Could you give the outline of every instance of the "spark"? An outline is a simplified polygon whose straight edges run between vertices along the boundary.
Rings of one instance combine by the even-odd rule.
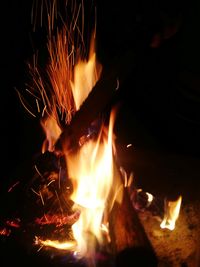
[[[45,245],[41,245],[38,249],[37,252],[39,252],[44,246]]]
[[[40,109],[38,99],[36,99],[36,102],[38,113],[40,113]]]
[[[37,66],[36,62],[37,64],[38,52],[37,50],[36,52],[33,56],[33,69],[36,69],[36,64]]]
[[[17,181],[16,183],[11,186],[8,190],[8,192],[11,192],[13,189],[15,187],[21,182]]]
[[[84,34],[84,5],[83,0],[82,1],[82,37]]]
[[[36,192],[32,187],[31,189],[36,195],[40,197],[40,194]]]
[[[44,207],[44,201],[41,191],[39,191],[39,196],[40,194],[41,201]]]
[[[118,78],[116,81],[117,82],[117,86],[116,86],[115,90],[118,90],[120,85],[119,80]]]
[[[74,55],[74,47],[73,45],[70,53],[69,52],[68,58],[70,58],[73,53]]]
[[[20,93],[16,88],[16,90],[17,92],[21,103],[22,105],[28,112],[30,114],[34,117],[36,117],[36,115],[28,109],[28,108],[25,104],[21,94]]]
[[[127,148],[132,147],[132,144],[131,143],[126,146]]]
[[[43,117],[45,112],[47,108],[47,106],[45,105],[42,112],[42,117]]]
[[[32,92],[28,89],[26,87],[26,91],[37,99],[40,100],[40,98],[38,97]]]
[[[51,183],[55,182],[55,180],[51,180],[47,185],[47,188]]]
[[[77,20],[79,16],[81,5],[80,3],[79,6],[78,10],[74,24],[73,28],[73,32],[77,24]]]
[[[36,165],[34,165],[34,167],[36,171],[39,175],[39,176],[43,177],[43,176],[38,169]]]

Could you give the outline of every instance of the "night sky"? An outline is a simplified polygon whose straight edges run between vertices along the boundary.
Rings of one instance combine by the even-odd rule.
[[[97,1],[97,22],[98,56],[103,64],[107,64],[127,50],[132,49],[136,56],[137,73],[132,73],[123,85],[123,92],[121,96],[122,107],[120,111],[116,126],[119,142],[124,143],[133,143],[138,149],[159,150],[191,156],[199,157],[200,139],[200,78],[199,24],[199,6],[193,0],[185,6],[179,1],[165,1],[161,4],[156,1],[143,1],[131,3],[124,1]],[[32,158],[40,149],[43,136],[38,120],[31,117],[20,104],[15,88],[23,88],[27,77],[26,63],[31,57],[33,52],[31,43],[32,33],[32,28],[30,16],[32,1],[16,0],[18,1],[6,1],[1,6],[1,131],[1,157],[2,175],[1,180],[6,179],[10,180],[16,173],[21,172]],[[45,46],[45,39],[43,33],[34,35],[35,46],[39,48]]]

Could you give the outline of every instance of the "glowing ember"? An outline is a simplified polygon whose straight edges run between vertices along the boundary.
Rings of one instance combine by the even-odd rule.
[[[19,228],[20,226],[20,220],[21,219],[17,218],[14,220],[7,220],[6,223],[7,225],[12,227],[15,228]]]
[[[79,217],[80,214],[77,210],[74,214],[70,215],[66,215],[62,217],[54,214],[55,215],[51,215],[45,214],[47,215],[40,217],[42,218],[37,218],[35,219],[35,223],[39,225],[46,225],[53,224],[57,227],[65,225],[71,225],[77,221]]]
[[[2,228],[4,229],[0,229],[0,235],[5,236],[9,236],[11,232],[12,231],[6,228]]]
[[[182,199],[181,195],[176,201],[166,201],[165,204],[165,211],[164,218],[160,226],[162,229],[166,228],[170,230],[174,230],[175,229],[175,225],[176,221],[178,218],[180,210]]]

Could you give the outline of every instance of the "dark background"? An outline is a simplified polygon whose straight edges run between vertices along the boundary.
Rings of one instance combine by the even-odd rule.
[[[136,72],[132,73],[122,86],[121,101],[122,105],[117,119],[116,128],[119,143],[122,147],[122,162],[129,170],[135,168],[143,185],[150,189],[163,183],[160,189],[165,193],[166,184],[171,184],[167,180],[168,175],[171,182],[178,181],[176,187],[183,183],[187,185],[188,178],[198,184],[200,171],[198,171],[200,142],[200,81],[199,74],[200,68],[199,8],[199,4],[191,0],[186,6],[180,1],[130,1],[97,1],[97,21],[98,55],[103,64],[107,64],[127,50],[132,49],[136,56]],[[26,62],[32,57],[33,51],[31,42],[34,41],[34,47],[43,49],[45,45],[45,35],[43,31],[33,34],[30,15],[31,13],[32,1],[17,0],[19,1],[9,1],[1,4],[1,125],[1,186],[5,187],[19,175],[23,175],[23,169],[27,169],[32,158],[40,151],[43,136],[38,120],[30,116],[20,104],[15,88],[19,89],[24,88],[27,77]],[[135,146],[126,151],[124,146],[130,142]],[[166,192],[169,193],[171,186]]]
[[[37,144],[36,133],[37,123],[27,113],[21,104],[17,95],[15,88],[21,91],[25,88],[25,85],[27,73],[26,61],[29,60],[32,54],[32,49],[30,41],[31,25],[30,13],[31,9],[31,1],[9,1],[2,4],[1,11],[1,143],[1,185],[7,184],[18,178],[14,175],[18,175],[17,171],[22,168],[22,166],[26,167],[26,162],[33,152],[37,150],[35,146]]]

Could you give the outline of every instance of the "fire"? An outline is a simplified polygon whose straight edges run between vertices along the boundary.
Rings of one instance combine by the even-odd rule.
[[[96,245],[104,245],[110,242],[108,215],[112,208],[114,201],[120,201],[121,196],[119,188],[122,184],[118,174],[116,172],[113,158],[115,149],[114,144],[113,130],[116,111],[113,109],[111,113],[108,127],[103,125],[97,139],[90,139],[83,143],[75,154],[67,154],[66,158],[68,173],[73,185],[73,191],[70,198],[74,203],[73,208],[74,214],[78,214],[72,225],[73,240],[66,240],[62,241],[50,239],[44,239],[40,237],[35,237],[35,244],[41,246],[50,247],[61,250],[65,250],[76,251],[80,257],[86,256],[88,258],[92,259],[95,252]],[[55,223],[58,221],[58,218],[51,218],[48,214],[45,218]],[[38,223],[42,225],[47,223],[47,221],[41,219]],[[72,221],[70,215],[64,219]]]
[[[34,97],[34,104],[40,117],[41,124],[45,134],[45,138],[42,148],[42,153],[47,151],[54,152],[56,142],[64,129],[71,121],[74,115],[79,109],[99,79],[102,71],[102,66],[97,60],[95,49],[95,38],[96,34],[95,29],[91,35],[90,46],[86,48],[83,38],[84,25],[78,25],[78,15],[84,12],[83,1],[79,8],[75,3],[73,17],[77,17],[77,19],[68,25],[64,23],[61,29],[54,28],[51,24],[54,20],[52,16],[57,17],[54,11],[54,4],[52,7],[52,14],[48,14],[49,20],[49,30],[47,46],[49,57],[44,74],[37,65],[37,56],[34,57],[34,64],[29,66],[31,76],[33,83],[27,90],[29,96]],[[108,215],[117,197],[119,198],[119,188],[122,184],[117,182],[119,177],[113,173],[115,168],[113,161],[114,148],[113,133],[115,114],[114,109],[111,113],[109,127],[102,126],[97,140],[88,138],[83,142],[79,142],[79,149],[75,155],[69,154],[65,155],[66,159],[68,175],[72,182],[73,188],[71,199],[74,204],[73,209],[74,213],[80,213],[80,216],[72,226],[74,240],[59,241],[59,240],[44,239],[40,237],[36,237],[35,244],[65,250],[75,250],[82,256],[88,255],[91,257],[97,244],[102,245],[105,239],[109,242],[109,232]],[[53,223],[57,225],[57,219],[51,214],[45,216],[45,225],[50,222],[47,218]],[[31,114],[35,115],[21,99],[22,103],[29,112]],[[39,224],[43,225],[43,220],[39,217]],[[41,193],[40,198],[43,200]],[[65,222],[64,218],[61,222]],[[59,197],[56,192],[56,197]]]
[[[77,249],[81,256],[82,255],[91,254],[91,248],[95,249],[95,239],[97,239],[98,243],[102,244],[104,234],[102,230],[106,227],[101,226],[104,218],[104,211],[109,208],[108,201],[109,194],[112,186],[114,177],[113,164],[113,135],[114,113],[113,111],[111,114],[108,132],[108,136],[101,136],[105,133],[103,128],[97,141],[90,140],[82,146],[76,155],[68,156],[66,157],[68,166],[69,174],[73,182],[74,187],[74,191],[71,197],[75,204],[75,208],[81,209],[81,213],[79,219],[72,227],[75,238],[77,242]]]
[[[79,27],[70,25],[68,26],[64,24],[62,29],[57,31],[55,36],[50,30],[47,46],[49,54],[49,60],[46,67],[46,73],[45,80],[36,63],[30,68],[34,86],[30,91],[31,95],[35,96],[37,110],[41,116],[41,124],[45,134],[45,138],[42,148],[43,153],[47,151],[54,152],[54,146],[64,128],[70,123],[73,116],[80,108],[85,99],[86,99],[100,77],[102,70],[101,64],[97,61],[95,49],[95,38],[96,34],[95,29],[91,35],[90,46],[85,49],[85,44],[81,43],[75,46],[75,34],[74,29],[77,28],[80,35],[80,40],[84,39]],[[75,241],[62,241],[47,239],[45,240],[40,237],[36,237],[35,244],[43,246],[50,246],[58,249],[71,250],[75,249],[82,256],[91,255],[95,249],[95,243],[102,244],[104,239],[109,240],[108,221],[105,213],[112,207],[108,203],[108,197],[113,204],[114,196],[110,197],[110,193],[113,182],[113,140],[114,110],[111,114],[108,130],[103,125],[97,140],[89,140],[83,142],[79,142],[79,150],[76,155],[66,155],[67,171],[73,185],[73,192],[71,199],[74,204],[73,208],[75,213],[80,212],[78,220],[72,225],[72,229]],[[90,51],[86,54],[87,49]]]
[[[175,225],[177,218],[178,220],[181,205],[182,199],[182,198],[180,195],[179,198],[175,201],[166,201],[165,204],[165,212],[163,220],[160,225],[160,226],[162,229],[166,228],[170,230],[174,230],[175,229]]]

